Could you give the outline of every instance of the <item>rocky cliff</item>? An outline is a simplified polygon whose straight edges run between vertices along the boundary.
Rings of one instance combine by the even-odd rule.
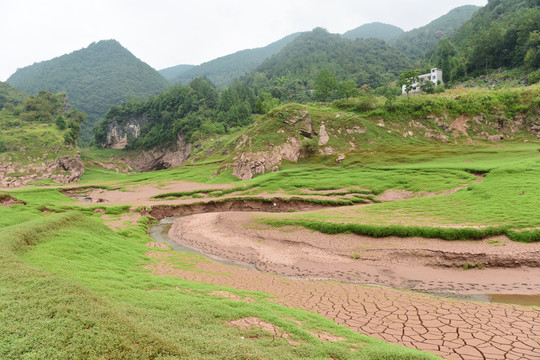
[[[115,149],[123,149],[127,146],[129,138],[138,138],[140,134],[141,130],[148,122],[146,114],[144,114],[139,116],[128,119],[124,124],[120,124],[116,121],[109,124],[107,128],[106,141],[103,145],[105,147]]]

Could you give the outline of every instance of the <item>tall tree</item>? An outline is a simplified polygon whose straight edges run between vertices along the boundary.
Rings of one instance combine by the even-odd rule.
[[[345,81],[340,83],[338,88],[338,92],[341,96],[346,98],[348,103],[349,98],[352,97],[358,96],[359,92],[359,91],[355,82],[351,80],[347,81]]]
[[[315,97],[323,98],[326,103],[328,98],[332,92],[336,89],[337,85],[337,81],[331,73],[327,70],[322,70],[319,74],[315,87]]]
[[[413,88],[413,84],[417,83],[419,81],[419,77],[416,71],[414,70],[405,70],[400,76],[400,84],[405,86],[405,91],[407,94],[407,96],[409,96],[409,92],[414,89]]]

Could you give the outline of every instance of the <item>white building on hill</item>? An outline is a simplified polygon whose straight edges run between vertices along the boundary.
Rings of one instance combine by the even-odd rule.
[[[412,90],[408,94],[417,94],[421,93],[421,84],[427,81],[430,81],[436,85],[440,84],[444,84],[443,81],[443,74],[442,69],[432,68],[430,73],[419,75],[419,81],[412,84]],[[405,84],[402,87],[402,94],[406,94]]]

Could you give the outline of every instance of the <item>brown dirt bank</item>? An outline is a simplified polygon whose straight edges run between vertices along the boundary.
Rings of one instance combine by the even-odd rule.
[[[540,294],[540,243],[527,244],[512,242],[503,236],[477,241],[447,241],[435,239],[389,237],[378,239],[350,234],[329,235],[296,228],[275,229],[251,221],[252,214],[230,212],[201,214],[177,219],[169,233],[171,239],[189,247],[197,249],[202,253],[219,257],[236,263],[255,265],[259,270],[287,276],[314,279],[328,279],[361,284],[374,284],[409,290],[457,294]]]
[[[26,203],[25,202],[11,196],[7,194],[0,194],[0,206],[10,207],[13,205],[17,204],[21,204],[26,205]]]
[[[290,210],[299,211],[307,211],[321,209],[330,206],[340,206],[338,205],[325,205],[300,199],[290,198],[258,198],[254,199],[240,198],[225,198],[217,200],[204,201],[202,202],[173,205],[154,205],[147,213],[159,220],[168,217],[207,213],[230,212],[285,212]]]

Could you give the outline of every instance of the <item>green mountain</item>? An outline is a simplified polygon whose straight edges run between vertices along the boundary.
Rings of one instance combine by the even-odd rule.
[[[162,69],[157,71],[163,76],[163,77],[170,81],[172,81],[186,71],[191,69],[196,66],[195,65],[191,65],[181,64],[183,65],[179,65]]]
[[[23,102],[28,96],[26,93],[13,87],[6,83],[0,81],[0,110],[6,103],[10,103],[14,105],[17,105]]]
[[[444,41],[441,41],[431,56],[432,65],[443,68],[447,77],[445,81],[456,81],[483,74],[490,70],[504,68],[523,68],[530,73],[540,67],[540,0],[490,0],[487,5],[480,10],[454,34]]]
[[[217,86],[220,87],[228,85],[233,81],[259,65],[266,59],[274,54],[278,53],[283,47],[295,39],[300,33],[296,33],[287,36],[279,40],[264,47],[244,50],[212,60],[183,72],[178,76],[171,80],[175,83],[180,82],[186,84],[198,76],[205,76]]]
[[[273,96],[279,98],[283,101],[293,101],[302,102],[312,100],[312,95],[318,75],[323,70],[328,70],[339,81],[352,81],[359,87],[366,84],[373,88],[388,84],[396,79],[403,70],[411,67],[411,62],[395,49],[379,39],[358,39],[354,40],[346,39],[338,34],[330,34],[325,29],[317,28],[310,32],[303,33],[285,47],[278,53],[265,61],[244,78],[248,84],[258,91],[262,90],[271,91]]]
[[[37,94],[40,90],[44,90],[55,93],[66,92],[74,106],[88,115],[88,121],[83,125],[81,140],[87,144],[92,138],[91,130],[98,119],[103,117],[111,106],[119,104],[131,97],[145,97],[166,90],[169,86],[167,80],[151,67],[137,58],[115,40],[107,40],[93,43],[88,47],[54,59],[42,62],[20,69],[6,81],[11,85],[32,94]]]
[[[390,41],[391,44],[412,59],[419,59],[424,58],[427,51],[431,48],[435,47],[441,38],[449,36],[462,26],[466,22],[467,22],[480,7],[471,5],[466,5],[454,9],[442,16],[426,25],[404,33],[400,36]]]
[[[353,40],[359,38],[367,39],[368,38],[375,38],[380,39],[386,41],[392,40],[398,37],[404,33],[402,29],[396,26],[388,24],[377,22],[372,23],[364,24],[358,27],[343,34],[344,39],[345,38]]]

